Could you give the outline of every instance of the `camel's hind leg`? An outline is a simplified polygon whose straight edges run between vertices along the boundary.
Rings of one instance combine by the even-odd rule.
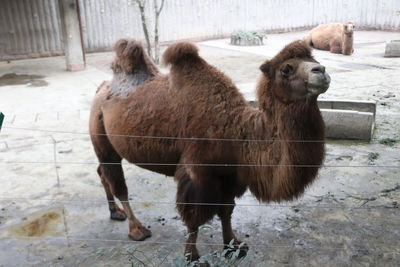
[[[95,107],[91,114],[90,127],[91,137],[95,152],[100,163],[98,171],[107,196],[111,218],[115,220],[123,220],[127,217],[129,221],[129,237],[135,240],[143,240],[151,236],[151,232],[143,226],[140,222],[134,215],[128,201],[128,192],[121,163],[122,158],[114,149],[107,136],[103,135],[105,132],[102,122],[102,115],[96,112]],[[114,202],[114,197],[118,198],[122,202],[123,210]]]
[[[116,203],[113,195],[106,179],[104,175],[103,176],[101,170],[101,166],[100,165],[97,170],[98,173],[101,179],[101,181],[105,190],[110,212],[110,218],[113,220],[123,221],[127,218],[126,214],[123,209],[120,208]]]
[[[126,185],[120,158],[119,162],[111,161],[100,161],[106,163],[104,164],[100,163],[101,177],[108,186],[109,189],[105,186],[107,197],[109,197],[109,193],[111,190],[112,195],[118,198],[121,202],[123,207],[123,212],[118,207],[119,212],[126,214],[129,221],[129,237],[134,240],[139,241],[143,240],[151,236],[151,232],[141,224],[141,222],[135,217],[133,212],[129,203],[127,186]],[[110,216],[113,216],[112,211]]]

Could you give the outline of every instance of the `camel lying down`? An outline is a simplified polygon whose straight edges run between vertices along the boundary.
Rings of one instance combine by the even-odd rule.
[[[261,202],[277,202],[295,199],[300,196],[316,177],[324,158],[324,123],[317,105],[317,97],[329,88],[330,79],[324,68],[312,57],[310,47],[302,41],[296,41],[288,45],[272,59],[264,62],[260,67],[261,75],[257,86],[258,108],[251,108],[230,79],[199,56],[197,47],[193,43],[181,42],[172,45],[164,52],[163,61],[171,66],[169,75],[161,75],[144,51],[142,45],[134,40],[122,39],[115,45],[116,57],[112,65],[114,76],[112,82],[102,82],[92,104],[90,119],[90,132],[95,152],[99,160],[98,174],[106,192],[112,220],[129,220],[129,237],[134,240],[144,240],[152,235],[135,216],[128,202],[128,192],[121,164],[122,158],[148,170],[176,178],[177,186],[177,208],[190,233],[187,242],[185,253],[193,260],[199,257],[196,245],[197,229],[216,215],[221,219],[224,246],[232,240],[237,249],[241,242],[232,231],[231,218],[236,198],[242,196],[247,189]],[[243,244],[240,248],[240,256],[244,256],[249,248]],[[121,201],[123,209],[114,202],[114,197]],[[149,138],[144,136],[163,137],[179,137],[175,138]],[[129,138],[121,135],[142,136]],[[194,137],[201,139],[178,139]],[[267,141],[249,141],[245,140],[271,140]],[[302,140],[307,142],[290,142]]]
[[[331,51],[329,52],[334,53],[346,55],[350,55],[354,52],[353,43],[354,42],[353,38],[355,26],[354,22],[350,21],[344,24],[340,23],[336,23],[322,24],[312,29],[309,33],[304,39],[309,45],[317,49]]]

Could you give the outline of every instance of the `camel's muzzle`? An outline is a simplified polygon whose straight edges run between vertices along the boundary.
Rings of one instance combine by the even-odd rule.
[[[328,73],[326,73],[325,68],[325,67],[317,63],[311,62],[306,62],[304,68],[308,70],[307,71],[308,75],[307,82],[308,95],[318,95],[322,93],[326,92],[329,87],[331,79]]]

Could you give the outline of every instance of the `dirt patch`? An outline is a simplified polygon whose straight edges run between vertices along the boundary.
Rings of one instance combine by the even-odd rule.
[[[48,84],[44,79],[43,81],[44,76],[36,75],[27,75],[23,74],[7,73],[0,77],[0,86],[13,85],[27,85],[30,87],[35,87],[48,86]]]
[[[11,235],[21,237],[42,237],[49,236],[60,235],[59,226],[63,225],[62,224],[62,216],[60,210],[47,210],[47,211],[35,215],[23,222],[16,225],[9,227],[8,231]]]

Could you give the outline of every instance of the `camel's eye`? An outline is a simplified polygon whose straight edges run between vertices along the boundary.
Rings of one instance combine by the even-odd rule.
[[[281,70],[282,75],[286,77],[293,73],[294,69],[292,65],[288,64],[286,64]]]

